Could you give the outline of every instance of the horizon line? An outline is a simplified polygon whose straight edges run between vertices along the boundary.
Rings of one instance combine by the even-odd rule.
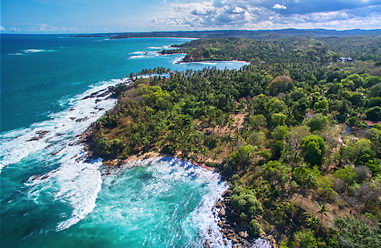
[[[355,31],[381,31],[381,28],[373,29],[365,29],[367,28],[361,29],[357,28],[353,29],[332,29],[318,28],[314,29],[308,28],[280,28],[278,29],[216,29],[194,30],[167,30],[145,31],[123,31],[101,32],[84,32],[62,33],[49,33],[45,32],[41,33],[37,32],[17,33],[17,32],[10,33],[2,31],[0,34],[23,35],[70,35],[93,34],[113,34],[134,33],[138,34],[151,33],[159,33],[190,32],[207,32],[230,31],[253,32],[268,31],[266,32],[273,31],[283,31],[287,30],[308,31],[334,31],[338,32]]]

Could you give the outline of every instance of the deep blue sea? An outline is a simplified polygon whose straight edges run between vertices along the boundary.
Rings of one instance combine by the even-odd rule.
[[[104,92],[108,87],[125,81],[124,77],[130,73],[160,66],[176,70],[199,69],[210,67],[237,69],[245,64],[236,62],[200,63],[176,64],[183,55],[172,55],[160,56],[157,52],[173,44],[179,44],[191,40],[176,38],[144,38],[113,40],[102,38],[73,38],[68,35],[7,35],[1,34],[1,65],[0,184],[1,190],[0,229],[0,247],[82,247],[202,247],[206,238],[213,241],[216,247],[222,247],[223,243],[213,216],[212,207],[226,187],[217,174],[206,171],[189,163],[171,158],[161,158],[138,162],[143,166],[121,169],[110,174],[103,173],[100,159],[86,161],[82,145],[78,141],[78,137],[87,127],[115,105],[115,100],[102,96],[95,98],[84,97],[96,92]]]

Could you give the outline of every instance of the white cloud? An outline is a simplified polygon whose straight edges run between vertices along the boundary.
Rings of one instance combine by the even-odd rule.
[[[287,7],[285,5],[279,4],[278,3],[276,4],[271,8],[276,9],[287,9]]]
[[[0,31],[5,31],[6,29],[2,26],[0,24]]]
[[[338,5],[342,3],[341,1],[331,0],[310,0],[312,5],[306,6],[307,0],[293,0],[287,1],[287,7],[277,1],[257,0],[202,0],[194,1],[179,0],[172,2],[164,2],[157,15],[152,17],[152,24],[154,28],[164,30],[170,30],[193,29],[197,30],[208,29],[268,29],[291,28],[325,28],[342,29],[365,28],[381,28],[380,24],[381,14],[381,5],[363,6],[355,8],[350,8],[346,5],[336,7],[331,11],[331,7],[327,8],[320,1],[327,3],[330,1]],[[312,7],[311,6],[319,6],[319,4],[323,6],[322,8]],[[375,2],[375,0],[369,2]]]
[[[52,26],[48,24],[42,23],[44,24],[36,24],[31,27],[31,31],[40,32],[48,32],[46,33],[53,32],[75,32],[79,30],[77,28],[69,27],[62,27]]]
[[[11,27],[9,30],[12,32],[17,32],[21,31],[21,29],[17,27]]]

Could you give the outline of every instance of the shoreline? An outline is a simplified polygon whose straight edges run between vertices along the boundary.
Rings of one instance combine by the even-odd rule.
[[[202,38],[192,37],[186,37],[166,36],[160,37],[156,36],[138,37],[115,37],[104,35],[72,35],[74,36],[70,36],[70,38],[107,38],[110,40],[119,40],[123,39],[142,38],[159,38],[172,39],[170,38],[177,39],[190,39],[195,40],[200,39]]]
[[[252,239],[246,230],[237,231],[235,227],[237,218],[229,205],[230,197],[232,193],[231,189],[227,188],[214,203],[213,206],[210,210],[213,215],[214,222],[219,227],[218,231],[221,235],[224,245],[228,247],[239,248],[237,247],[246,248],[277,248],[274,236],[263,233],[258,237]],[[199,163],[194,161],[176,156],[172,156],[156,152],[149,152],[138,155],[133,155],[125,159],[116,159],[103,161],[100,169],[103,173],[101,175],[106,176],[119,171],[147,165],[147,162],[162,158],[167,158],[178,159],[182,161],[191,163],[193,165],[205,170],[210,171],[219,175],[219,173],[215,168],[207,166],[203,163]],[[212,241],[207,238],[204,241],[204,248],[210,248],[214,247]],[[231,243],[231,247],[227,245]]]
[[[183,57],[174,63],[175,64],[182,64],[201,63],[211,63],[228,62],[241,63],[246,64],[242,66],[250,65],[251,63],[250,61],[238,60],[235,59],[231,60],[202,60],[188,61],[184,61],[184,59],[189,53],[180,52],[176,53],[164,53],[162,52],[166,50],[161,50],[163,51],[158,51],[159,56],[176,55],[184,55]],[[171,46],[172,50],[177,50],[177,48],[176,47],[172,47],[172,44]]]
[[[236,228],[235,218],[229,218],[228,215],[231,214],[229,202],[231,191],[229,188],[224,192],[222,193],[217,201],[213,203],[213,207],[210,210],[214,217],[214,221],[222,238],[225,245],[232,244],[231,247],[244,247],[267,248],[276,247],[272,241],[271,237],[264,235],[254,239],[249,236],[246,231],[237,231]],[[132,155],[125,159],[115,159],[103,160],[99,169],[102,175],[105,176],[124,170],[145,165],[148,160],[153,160],[162,157],[169,157],[188,162],[205,170],[220,174],[216,168],[208,166],[203,162],[199,162],[189,159],[184,158],[180,155],[169,155],[156,152],[144,152],[146,153]],[[89,147],[89,137],[95,128],[96,122],[93,122],[79,137],[79,141],[83,146],[87,159],[94,159],[92,152]],[[84,98],[93,98],[97,101],[99,95],[110,94],[113,93],[112,88],[108,88],[101,94],[97,92]],[[204,247],[212,247],[213,242],[205,239]],[[125,81],[122,84],[129,85],[134,82],[127,77],[124,77]],[[262,245],[254,246],[258,240],[262,243]],[[231,62],[240,62],[249,63],[245,61],[236,61]],[[186,63],[198,63],[196,62],[183,62]]]
[[[181,61],[174,63],[177,64],[183,64],[200,63],[215,63],[226,62],[243,63],[250,66],[251,62],[238,60],[206,60],[194,61],[186,62],[181,60]],[[165,56],[164,54],[163,56]]]
[[[218,231],[223,239],[222,240],[226,247],[240,248],[277,248],[276,243],[273,237],[262,234],[258,237],[254,239],[250,238],[246,231],[238,231],[234,229],[235,220],[227,216],[232,215],[231,207],[229,206],[230,196],[232,192],[230,188],[228,187],[213,204],[213,206],[210,210],[213,216],[214,222],[218,227]],[[207,171],[219,174],[218,170],[216,168],[205,165],[205,163],[199,162],[189,159],[182,158],[181,156],[171,155],[155,152],[147,152],[145,153],[132,155],[125,159],[114,159],[102,161],[100,168],[103,177],[116,172],[117,173],[123,170],[144,166],[150,161],[161,158],[169,158],[178,159],[182,161],[191,163],[191,164]],[[87,156],[90,160],[92,157],[91,152],[88,148],[87,142],[81,136],[80,140],[84,147]],[[204,244],[204,248],[213,248],[213,241],[205,237]],[[87,130],[82,134],[86,136],[91,133],[91,130]],[[212,230],[207,230],[209,234]],[[92,129],[93,125],[88,128]]]

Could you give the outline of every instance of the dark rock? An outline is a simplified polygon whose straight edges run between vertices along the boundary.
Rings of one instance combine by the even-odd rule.
[[[82,122],[89,119],[88,117],[82,117],[84,118],[80,118],[76,119],[76,122]]]
[[[29,141],[34,141],[42,139],[48,132],[49,134],[49,131],[43,130],[39,130],[37,131],[36,132],[37,136],[30,138],[32,139],[26,140]]]
[[[219,212],[220,215],[225,215],[225,209],[222,207]]]

